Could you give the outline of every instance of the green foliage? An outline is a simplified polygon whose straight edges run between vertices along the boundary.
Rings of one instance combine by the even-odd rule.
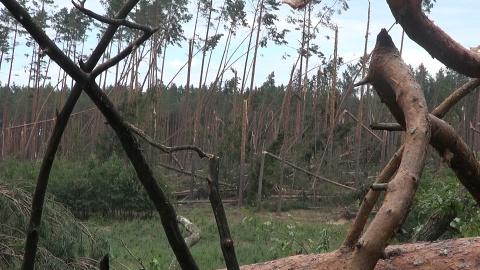
[[[138,180],[134,171],[129,164],[114,154],[104,162],[92,157],[84,162],[72,161],[60,158],[54,163],[50,177],[49,187],[48,191],[54,196],[55,200],[63,204],[79,218],[87,218],[93,215],[100,215],[108,217],[132,218],[137,215],[150,216],[154,208],[145,191]],[[20,162],[16,159],[8,159],[0,164],[0,179],[21,179],[32,187],[38,173],[39,163],[25,162]],[[163,178],[160,172],[155,172],[156,178],[162,182]],[[168,192],[168,187],[163,188]]]
[[[280,169],[279,171],[280,166],[278,161],[266,156],[265,158],[264,171],[263,185],[262,190],[262,196],[268,197],[272,191],[277,179],[279,179]],[[253,162],[254,166],[251,172],[250,177],[246,191],[247,195],[247,200],[251,202],[255,201],[259,183],[261,159],[261,156],[258,156]],[[266,146],[266,151],[277,155],[280,151],[283,141],[284,137],[284,133],[279,133],[276,139],[267,147]]]
[[[336,248],[342,243],[348,226],[342,225],[332,225],[324,224],[324,214],[312,211],[293,211],[280,217],[263,213],[253,213],[245,209],[241,210],[226,207],[226,212],[230,229],[234,242],[238,261],[242,265],[277,259],[291,255],[300,250],[302,245],[306,247],[309,252],[316,252],[331,251]],[[158,218],[144,220],[114,221],[104,221],[100,225],[92,226],[94,231],[101,231],[108,235],[111,244],[112,266],[116,267],[124,265],[132,269],[140,268],[138,261],[129,254],[122,242],[126,245],[135,257],[140,260],[147,269],[166,269],[173,258],[173,253],[168,246],[168,242],[163,232]],[[199,208],[178,208],[178,214],[186,217],[202,230],[202,239],[190,249],[200,268],[201,269],[216,269],[225,267],[223,256],[219,244],[218,231],[210,207],[203,207]],[[282,243],[290,242],[282,251]],[[269,226],[263,224],[270,221]],[[189,234],[185,232],[185,236]]]
[[[302,223],[297,221],[292,223],[282,224],[275,223],[270,220],[264,222],[260,225],[260,229],[271,236],[270,242],[271,240],[270,252],[285,251],[291,254],[300,253],[325,252],[330,250],[330,242],[331,238],[325,229],[321,230],[320,237],[317,241],[312,240],[312,238],[307,238]]]
[[[0,179],[30,180],[36,179],[39,169],[38,164],[31,162],[24,162],[19,159],[15,157],[10,157],[12,158],[8,158],[2,162],[0,162]]]
[[[457,179],[451,172],[446,173],[444,167],[440,170],[429,167],[427,167],[419,187],[412,210],[408,217],[406,225],[407,231],[418,231],[433,213],[438,210],[445,211],[454,211],[459,215],[450,225],[458,229],[463,237],[470,237],[480,235],[480,230],[478,226],[480,219],[480,211],[477,205],[469,193],[465,191]],[[446,239],[455,235],[447,234],[441,237]]]
[[[93,234],[84,225],[79,223],[67,209],[55,202],[51,198],[47,198],[45,202],[36,263],[36,269],[92,269],[98,265],[98,259],[109,252],[108,240],[100,234]],[[8,181],[0,180],[0,241],[3,247],[0,251],[0,269],[19,269],[23,255],[25,234],[30,215],[31,193],[27,192],[20,181]],[[95,260],[84,259],[90,258]]]
[[[426,0],[422,1],[422,6],[423,10],[427,12],[428,13],[430,13],[432,8],[433,8],[434,4],[437,1],[435,0]]]

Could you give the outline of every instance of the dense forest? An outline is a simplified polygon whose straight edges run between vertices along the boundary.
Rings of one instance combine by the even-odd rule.
[[[271,42],[286,44],[285,35],[288,31],[279,29],[275,25],[279,3],[274,1],[260,1],[254,10],[255,20],[247,24],[246,6],[242,1],[227,1],[217,7],[210,1],[199,1],[196,13],[191,14],[187,2],[141,1],[129,17],[136,22],[161,26],[150,40],[112,68],[115,72],[99,74],[98,83],[116,105],[127,120],[150,136],[153,140],[169,146],[182,145],[194,145],[221,157],[221,179],[230,187],[243,186],[250,201],[255,200],[262,157],[266,152],[296,165],[313,174],[355,187],[368,185],[402,142],[401,134],[397,132],[371,130],[370,124],[394,121],[371,87],[353,88],[352,84],[360,78],[365,66],[362,59],[346,63],[335,55],[325,57],[315,43],[319,26],[335,30],[331,17],[334,11],[348,9],[347,2],[341,1],[317,14],[320,5],[311,5],[290,18],[293,25],[298,24],[302,33],[297,64],[293,66],[288,85],[277,85],[274,69],[260,86],[253,85],[256,64],[257,48]],[[58,114],[70,92],[73,82],[62,69],[57,72],[58,81],[51,80],[50,60],[43,58],[37,46],[5,9],[2,10],[1,70],[10,75],[1,80],[0,102],[2,137],[1,150],[2,160],[12,157],[22,160],[40,160]],[[93,158],[103,162],[113,155],[123,156],[121,146],[105,120],[86,95],[82,95],[75,108],[57,155],[75,161],[83,161]],[[80,62],[83,58],[83,49],[92,29],[104,27],[73,7],[55,10],[53,1],[33,1],[29,8],[44,29],[55,33],[55,39],[67,55]],[[204,36],[200,33],[189,39],[189,56],[201,52],[202,66],[201,78],[190,78],[182,85],[164,83],[162,62],[169,48],[186,39],[181,25],[193,19],[196,26],[203,19],[209,26]],[[267,155],[265,163],[264,195],[277,194],[281,183],[297,193],[307,189],[309,194],[332,195],[332,189],[324,189],[324,182],[291,167],[285,167],[277,160]],[[465,83],[468,78],[449,69],[442,69],[433,75],[423,65],[411,68],[425,93],[429,109],[433,109],[452,91]],[[188,187],[192,193],[203,184],[190,181],[188,175],[206,168],[192,152],[181,152],[177,154],[161,154],[146,143],[143,150],[150,161],[171,173],[170,169],[186,173],[183,182],[176,183],[172,190],[181,191]],[[474,91],[471,98],[464,99],[446,118],[454,126],[465,141],[477,152],[480,147],[478,128],[480,113],[478,94]],[[251,29],[249,42],[258,44],[247,51],[243,73],[230,68],[228,57],[233,55],[228,45],[240,27]],[[16,85],[11,70],[19,47],[31,48],[27,55],[32,61],[24,64],[28,81],[27,85]],[[120,51],[139,35],[140,30],[120,27],[108,49],[107,55]],[[208,83],[206,79],[212,54],[222,54],[223,69],[218,71],[215,81]],[[101,3],[111,16],[121,5],[121,1],[105,1]],[[309,67],[310,58],[323,59],[322,65]],[[142,78],[139,71],[145,61],[151,67]],[[222,51],[216,48],[219,42],[227,42]],[[190,73],[190,62],[181,72]],[[172,18],[157,16],[168,11]],[[333,193],[343,194],[344,190],[337,189]],[[160,18],[169,23],[157,22]]]

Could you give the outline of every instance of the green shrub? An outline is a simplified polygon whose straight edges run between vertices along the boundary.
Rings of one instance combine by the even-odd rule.
[[[108,242],[105,237],[93,233],[77,221],[71,213],[61,205],[48,198],[45,202],[36,261],[36,269],[65,269],[69,268],[82,269],[92,269],[98,266],[98,259],[109,252]],[[25,235],[30,215],[31,193],[20,187],[14,187],[0,180],[0,241],[3,247],[0,251],[0,269],[19,269],[23,258]]]

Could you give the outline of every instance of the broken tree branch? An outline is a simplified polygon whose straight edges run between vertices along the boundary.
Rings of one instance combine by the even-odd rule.
[[[426,102],[421,87],[415,80],[410,70],[401,58],[398,51],[386,30],[382,29],[377,38],[376,46],[372,54],[372,58],[368,78],[381,99],[387,106],[397,121],[407,129],[406,133],[404,154],[396,175],[389,183],[384,203],[363,236],[355,246],[350,265],[350,269],[373,269],[385,248],[391,241],[403,223],[413,202],[414,195],[419,183],[425,160],[427,147],[430,136],[430,127]]]
[[[351,190],[356,190],[355,188],[344,185],[326,178],[312,173],[302,168],[297,166],[292,163],[282,159],[283,158],[281,158],[266,151],[263,152],[263,153],[275,159],[285,163],[286,164],[311,176],[315,177],[322,180],[335,185],[341,187]]]
[[[401,25],[407,35],[414,41],[425,49],[432,57],[436,58],[441,62],[447,66],[458,72],[471,77],[480,78],[480,54],[467,49],[453,39],[432,21],[428,18],[422,10],[422,0],[387,0],[390,9],[397,22]]]
[[[67,57],[35,22],[27,11],[15,1],[11,0],[2,1],[5,6],[30,34],[40,46],[44,52],[72,77],[75,81],[81,85],[86,93],[100,110],[117,135],[137,174],[138,178],[144,187],[159,213],[164,230],[170,245],[182,268],[187,269],[199,269],[189,250],[184,240],[177,223],[175,210],[156,180],[151,169],[146,160],[136,139],[127,124],[108,97],[95,82],[93,78],[76,66],[71,59]],[[26,253],[30,256],[35,254],[38,241],[38,233],[46,188],[48,181],[48,173],[39,193],[44,195],[40,199],[40,217],[30,222],[29,230],[27,234]],[[28,257],[27,264],[23,269],[33,269],[34,263],[34,255],[33,258]],[[34,210],[38,211],[38,207],[33,203],[32,210],[32,217],[38,215]],[[34,242],[29,242],[29,235]]]
[[[458,179],[470,193],[479,206],[480,204],[480,164],[477,160],[475,155],[454,129],[448,124],[434,116],[430,116],[432,127],[432,137],[430,143],[438,152],[445,162],[455,173]]]
[[[128,123],[126,123],[128,127],[129,127],[131,131],[138,135],[154,147],[166,153],[172,153],[180,151],[189,150],[191,150],[197,153],[200,158],[205,158],[203,157],[211,158],[214,156],[213,155],[205,152],[201,149],[193,145],[188,145],[178,146],[168,147],[155,141],[142,130],[138,128],[132,124]]]
[[[39,237],[38,232],[40,228],[43,210],[44,200],[50,173],[57,150],[68,121],[75,105],[82,92],[82,85],[76,82],[64,106],[57,116],[57,120],[47,145],[38,176],[35,191],[32,200],[32,208],[31,213],[25,246],[25,251],[22,265],[22,269],[34,269],[35,258]],[[89,72],[94,68],[113,37],[118,27],[115,25],[111,25],[106,30],[92,54],[85,65],[84,71]],[[35,23],[24,9],[16,1],[3,1],[3,3],[17,20],[27,20],[26,24],[31,25]],[[126,2],[118,12],[116,18],[125,18],[132,9],[137,4],[138,0],[131,0]],[[46,35],[43,35],[42,39],[47,42],[44,44],[49,44],[48,36],[45,40]],[[50,44],[55,44],[51,41]],[[62,60],[57,58],[58,61]]]
[[[153,34],[159,30],[159,28],[151,28],[147,31],[145,31],[143,35],[136,39],[125,48],[119,53],[98,66],[92,71],[90,76],[92,77],[96,77],[101,73],[105,71],[109,68],[112,67],[118,63],[130,54],[138,47],[144,42],[150,38]]]
[[[362,127],[373,136],[380,141],[382,141],[382,139],[370,129],[362,123],[350,112],[346,109],[345,109],[343,113],[345,113],[349,115],[354,121],[360,124],[361,124]]]
[[[471,80],[456,90],[447,98],[439,105],[435,109],[432,113],[434,115],[439,118],[443,118],[448,111],[456,104],[467,95],[471,93],[480,85],[480,79],[476,78]]]
[[[353,224],[351,225],[346,237],[342,246],[347,247],[353,247],[359,238],[362,232],[370,214],[378,199],[380,192],[369,190],[367,194],[363,200],[355,220]],[[438,106],[432,111],[432,115],[442,119],[450,109],[475,88],[480,84],[480,79],[473,79],[457,89]],[[400,164],[404,149],[404,145],[402,145],[393,156],[384,169],[376,179],[375,183],[387,183],[397,170]]]
[[[404,131],[403,127],[401,126],[397,123],[372,123],[369,127],[373,130],[378,130],[395,131]]]
[[[221,248],[226,265],[228,270],[235,270],[239,269],[239,265],[235,253],[234,242],[231,236],[228,224],[228,222],[222,202],[219,191],[219,165],[220,161],[219,157],[211,156],[209,164],[209,177],[207,178],[207,182],[209,190],[209,198],[215,218],[220,238],[220,242]]]
[[[90,10],[85,8],[84,5],[85,1],[81,1],[77,3],[73,0],[71,2],[79,11],[88,16],[96,20],[110,25],[125,26],[129,28],[134,29],[140,30],[144,32],[148,32],[152,30],[153,29],[149,26],[144,25],[133,22],[130,21],[124,18],[122,19],[111,18],[104,16],[98,14]]]
[[[178,215],[177,217],[177,221],[184,226],[186,230],[191,234],[185,238],[185,241],[188,247],[190,248],[200,241],[202,234],[201,230],[185,217]],[[180,269],[180,267],[177,260],[174,258],[171,263],[168,269],[171,270]]]

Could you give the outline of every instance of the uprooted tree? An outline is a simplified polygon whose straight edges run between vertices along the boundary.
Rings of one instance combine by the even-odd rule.
[[[429,144],[434,147],[476,201],[480,203],[480,167],[473,153],[457,134],[454,129],[441,119],[449,109],[480,83],[480,55],[465,49],[430,21],[421,9],[422,0],[387,0],[393,15],[409,37],[427,50],[431,55],[458,72],[476,78],[456,91],[432,112],[428,112],[423,92],[397,50],[386,30],[382,30],[378,35],[376,47],[372,53],[369,73],[357,85],[371,83],[405,133],[405,142],[386,166],[366,196],[341,248],[332,253],[290,257],[271,262],[243,267],[247,269],[367,269],[390,267],[406,269],[415,265],[441,269],[448,267],[466,268],[478,266],[476,249],[479,245],[479,239],[460,239],[434,243],[416,243],[387,248],[404,222],[412,203],[424,168],[426,152]],[[109,25],[95,50],[87,61],[76,64],[64,54],[42,30],[20,4],[12,0],[1,0],[3,4],[31,35],[40,46],[42,55],[47,55],[71,76],[76,83],[66,103],[58,115],[54,130],[47,146],[33,198],[22,269],[34,269],[34,265],[48,179],[58,145],[73,109],[82,91],[86,92],[105,117],[107,122],[116,133],[139,178],[158,212],[169,242],[180,266],[184,269],[199,269],[179,229],[175,210],[158,184],[134,134],[139,136],[166,153],[184,150],[196,151],[200,157],[210,159],[210,175],[208,179],[210,190],[210,198],[219,230],[221,246],[228,269],[239,269],[235,255],[233,243],[218,192],[218,158],[193,146],[166,147],[155,143],[142,131],[124,120],[108,97],[101,90],[94,80],[98,75],[119,62],[153,34],[157,29],[124,20],[138,1],[128,0],[114,18],[105,18],[83,8],[84,0],[74,5],[86,14]],[[144,33],[117,55],[97,66],[99,60],[120,25],[138,29]],[[362,235],[368,217],[381,192],[386,192],[385,201],[372,222]],[[101,269],[108,269],[108,256],[101,264]]]

